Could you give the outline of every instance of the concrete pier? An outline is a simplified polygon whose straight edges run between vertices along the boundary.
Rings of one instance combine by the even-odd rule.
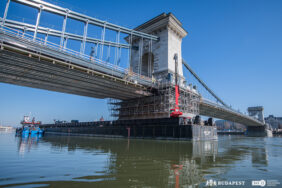
[[[265,126],[247,126],[246,136],[247,134],[247,136],[256,137],[258,136],[263,137],[268,136],[266,137],[271,137],[272,135],[272,131],[266,128],[268,127]]]

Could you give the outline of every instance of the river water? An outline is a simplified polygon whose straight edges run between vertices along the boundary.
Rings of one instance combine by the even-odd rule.
[[[0,187],[116,187],[204,187],[208,185],[217,185],[217,187],[235,186],[242,187],[252,187],[252,181],[266,181],[266,186],[273,185],[277,187],[282,187],[282,137],[263,138],[259,137],[231,136],[219,136],[217,141],[175,141],[130,139],[115,139],[91,137],[51,135],[47,134],[43,138],[34,137],[24,138],[15,136],[14,132],[10,133],[0,132]]]

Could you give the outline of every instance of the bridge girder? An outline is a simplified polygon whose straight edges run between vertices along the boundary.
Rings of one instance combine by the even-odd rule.
[[[134,98],[142,96],[147,96],[151,94],[143,87],[139,87],[133,84],[129,84],[128,82],[121,82],[117,79],[110,79],[106,77],[96,75],[90,72],[74,69],[72,64],[65,66],[44,60],[44,57],[35,56],[35,54],[29,58],[27,55],[20,54],[5,50],[9,48],[5,48],[0,51],[0,79],[2,82],[49,90],[75,94],[98,98],[114,98],[123,100],[124,99]]]
[[[217,118],[227,120],[234,122],[240,123],[247,126],[263,126],[265,125],[261,122],[255,119],[241,113],[229,110],[224,107],[221,107],[217,105],[213,105],[204,101],[201,101],[200,106],[200,115]]]

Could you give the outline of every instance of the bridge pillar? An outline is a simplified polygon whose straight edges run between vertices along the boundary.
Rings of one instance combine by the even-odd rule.
[[[272,136],[272,132],[266,125],[264,126],[247,126],[246,136],[247,134],[247,136],[256,137],[266,137],[264,136],[270,137]]]
[[[168,80],[172,82],[174,81],[173,77],[175,72],[175,63],[173,58],[176,53],[178,54],[178,73],[180,77],[180,80],[184,80],[183,74],[182,63],[182,52],[181,48],[182,42],[182,38],[186,36],[187,32],[183,28],[181,22],[171,13],[164,13],[148,21],[134,29],[135,30],[154,35],[159,37],[159,41],[151,41],[147,39],[139,38],[133,38],[132,43],[131,62],[130,66],[132,71],[149,77],[153,76],[156,80],[161,81],[166,81]]]
[[[262,106],[257,106],[253,107],[248,107],[248,112],[249,116],[253,117],[262,122],[263,123],[265,123],[264,117],[263,113],[264,109]]]
[[[272,131],[268,125],[266,124],[265,123],[263,112],[264,108],[261,106],[256,106],[254,107],[248,107],[248,111],[249,115],[250,116],[260,121],[264,124],[266,125],[262,126],[247,126],[247,133],[246,131],[247,136],[272,136]]]

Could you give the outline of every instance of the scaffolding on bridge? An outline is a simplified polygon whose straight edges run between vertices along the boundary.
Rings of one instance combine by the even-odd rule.
[[[162,82],[157,85],[152,91],[152,96],[145,97],[132,99],[128,100],[122,100],[109,99],[108,103],[111,114],[112,117],[116,119],[136,119],[155,118],[170,117],[170,110],[174,108],[175,104],[175,88],[173,83],[167,82]],[[200,94],[194,89],[189,86],[184,86],[180,88],[179,95],[180,95],[179,104],[180,111],[183,112],[184,116],[192,118],[196,115],[199,115],[199,106],[201,98]]]

